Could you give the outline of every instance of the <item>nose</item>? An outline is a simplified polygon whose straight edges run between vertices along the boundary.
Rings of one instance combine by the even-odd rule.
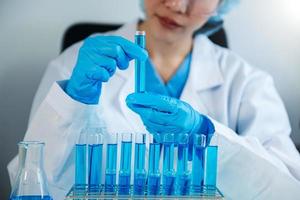
[[[187,11],[189,0],[165,0],[164,3],[165,6],[175,12],[178,12],[183,14],[187,12]]]

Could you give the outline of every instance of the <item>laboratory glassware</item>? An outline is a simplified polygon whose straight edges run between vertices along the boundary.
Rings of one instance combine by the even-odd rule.
[[[53,200],[49,193],[47,182],[47,178],[44,170],[43,161],[43,149],[45,144],[43,142],[35,141],[23,141],[18,144],[19,150],[18,156],[19,162],[19,166],[16,178],[12,188],[12,192],[10,196],[10,200]]]
[[[175,141],[174,134],[169,133],[165,133],[167,134],[164,134],[163,145],[163,178],[162,193],[165,195],[174,195],[175,193],[175,188],[176,182],[175,184],[176,178],[176,174],[174,168],[174,145]]]
[[[118,135],[119,134],[115,133],[110,135],[109,136],[107,140],[107,145],[106,160],[105,179],[105,192],[108,193],[115,194],[116,192],[116,176],[117,168],[116,170],[117,164],[117,157]]]
[[[121,151],[120,166],[119,177],[118,194],[121,195],[129,195],[130,189],[131,168],[132,145],[132,134],[130,133],[124,133],[122,134]]]
[[[206,136],[202,134],[193,134],[193,151],[192,170],[191,190],[192,194],[197,194],[201,193],[201,189],[203,185],[204,170],[203,167],[204,150],[206,145]]]
[[[134,184],[133,191],[134,195],[144,195],[145,189],[146,178],[145,161],[146,140],[146,134],[138,133],[136,133],[135,138],[135,144],[134,171]]]
[[[187,195],[189,194],[191,178],[190,180],[190,172],[188,168],[188,151],[189,139],[189,135],[187,134],[181,134],[179,135],[178,136],[178,145],[177,143],[178,149],[178,154],[177,159],[178,159],[177,163],[176,182],[176,194],[179,195]]]
[[[135,60],[135,92],[145,92],[145,88],[146,80],[145,82],[146,74],[145,76],[146,71],[145,66],[145,61],[143,61]],[[145,40],[146,35],[145,31],[136,31],[135,36],[135,43],[141,47],[141,48],[145,49],[146,43],[146,38]]]

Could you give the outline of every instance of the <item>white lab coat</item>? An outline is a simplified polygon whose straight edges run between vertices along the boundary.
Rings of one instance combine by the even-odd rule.
[[[281,99],[275,89],[272,78],[268,74],[250,66],[242,59],[231,51],[220,47],[210,42],[206,36],[198,35],[195,39],[189,76],[180,99],[189,103],[196,110],[210,117],[213,121],[219,141],[218,186],[227,199],[293,199],[300,198],[300,156],[289,136],[291,131],[288,117]],[[49,65],[34,100],[30,121],[24,140],[40,140],[45,142],[45,167],[51,191],[55,199],[62,199],[74,182],[74,145],[78,139],[80,131],[86,126],[88,120],[100,121],[104,120],[110,133],[121,132],[146,132],[140,118],[126,106],[125,99],[128,94],[134,91],[134,67],[132,62],[126,71],[118,70],[108,83],[104,83],[99,105],[85,105],[70,98],[63,89],[65,82],[59,80],[67,80],[70,76],[76,61],[78,50],[83,43],[80,42],[69,48],[53,61]],[[132,41],[136,30],[136,22],[127,24],[112,34],[120,35]],[[16,157],[8,166],[11,181],[15,175],[17,167]]]

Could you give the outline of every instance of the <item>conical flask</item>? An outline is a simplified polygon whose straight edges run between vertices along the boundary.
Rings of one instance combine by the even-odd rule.
[[[19,148],[19,152],[18,156],[19,160],[19,167],[17,175],[13,186],[11,195],[9,200],[52,200],[49,193],[47,184],[47,180],[43,165],[43,149],[45,144],[43,142],[33,141],[23,141],[18,144]]]

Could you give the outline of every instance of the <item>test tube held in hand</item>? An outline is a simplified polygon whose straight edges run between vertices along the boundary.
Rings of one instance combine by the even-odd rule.
[[[145,76],[146,71],[145,66],[145,61],[140,61],[136,59],[135,62],[135,92],[145,92]],[[145,49],[146,43],[145,37],[146,35],[145,31],[136,31],[135,36],[135,43],[141,47],[141,48]]]

